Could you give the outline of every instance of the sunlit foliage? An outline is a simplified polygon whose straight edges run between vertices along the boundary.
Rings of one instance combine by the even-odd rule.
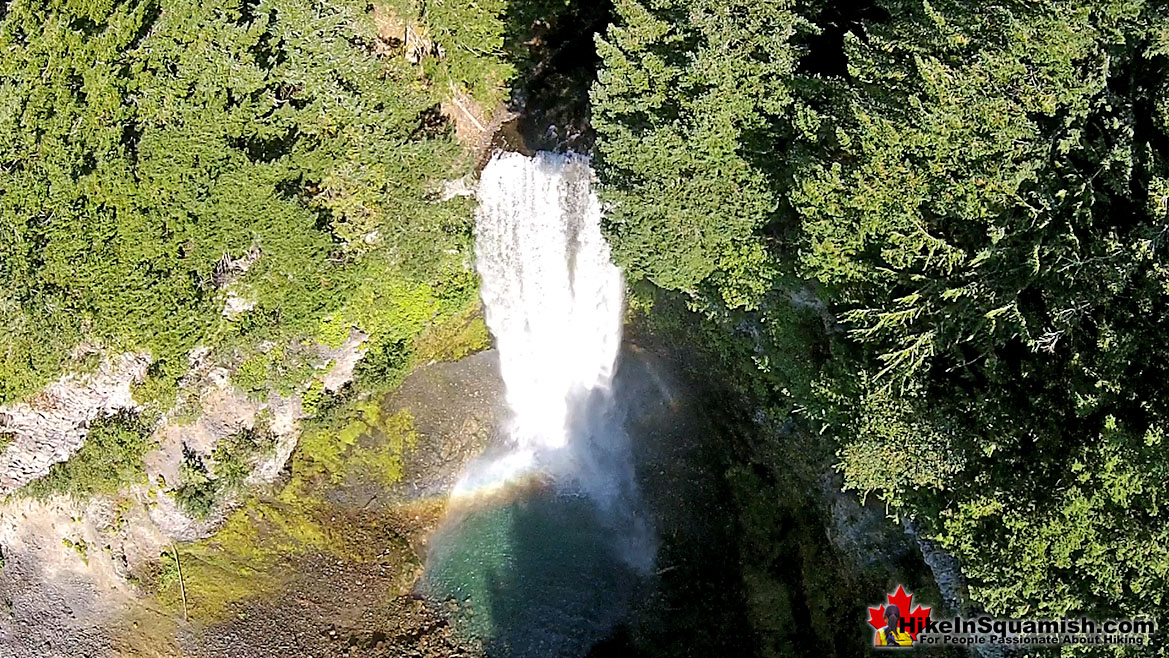
[[[459,176],[470,164],[444,124],[432,119],[441,95],[429,87],[416,65],[382,53],[365,3],[300,0],[243,1],[11,2],[0,24],[0,301],[4,326],[0,344],[0,401],[24,396],[64,370],[70,349],[82,341],[111,349],[148,349],[154,357],[151,378],[171,382],[186,369],[186,355],[195,344],[243,344],[314,332],[324,318],[359,306],[366,276],[390,277],[403,290],[445,277],[461,266],[470,226],[466,200],[436,203],[430,193],[443,178]],[[228,288],[250,301],[251,309],[229,319],[221,315]]]
[[[1154,614],[1169,611],[1169,537],[1164,515],[1169,458],[1162,436],[1169,418],[1166,223],[1169,219],[1169,23],[1160,4],[1135,0],[980,3],[882,0],[872,3],[620,0],[618,22],[599,43],[605,62],[595,91],[600,173],[613,209],[608,230],[618,257],[631,273],[685,293],[688,303],[723,328],[723,349],[757,365],[764,391],[782,409],[795,409],[803,430],[834,444],[848,487],[879,496],[961,558],[975,600],[996,612],[1019,614]]]

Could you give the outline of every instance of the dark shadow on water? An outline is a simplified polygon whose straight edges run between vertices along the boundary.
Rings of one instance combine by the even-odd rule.
[[[721,403],[721,397],[705,378],[686,372],[677,358],[678,348],[627,340],[613,388],[630,442],[636,481],[657,540],[653,573],[626,625],[594,649],[593,657],[654,656],[750,656],[755,654],[745,608],[739,544],[743,532],[726,477],[735,456],[726,431],[710,408]]]
[[[624,561],[592,502],[582,496],[542,492],[526,500],[516,500],[470,510],[452,523],[435,540],[426,582],[433,595],[441,593],[458,602],[457,624],[482,642],[489,656],[584,656],[596,644],[608,637],[629,612],[642,577]]]
[[[653,564],[653,541],[642,502],[637,493],[629,443],[609,391],[595,391],[578,400],[569,424],[572,441],[569,448],[545,456],[539,482],[521,481],[505,489],[458,500],[431,544],[425,587],[431,599],[456,601],[457,626],[483,643],[488,656],[584,656],[614,633],[631,613],[640,592],[647,587]]]
[[[728,499],[716,433],[698,417],[690,394],[671,377],[668,366],[626,347],[612,392],[596,393],[580,403],[571,421],[574,448],[548,467],[550,472],[578,474],[524,485],[454,505],[432,541],[423,586],[428,600],[451,603],[456,627],[481,641],[489,657],[682,655],[749,654],[745,641],[734,514],[722,507]]]

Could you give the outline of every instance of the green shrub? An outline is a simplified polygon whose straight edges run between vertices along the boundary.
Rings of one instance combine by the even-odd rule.
[[[367,306],[367,261],[381,262],[389,282],[408,292],[429,280],[440,280],[444,262],[461,261],[470,241],[470,205],[465,198],[436,203],[431,194],[437,181],[462,176],[471,164],[450,134],[421,129],[450,87],[421,82],[417,69],[398,58],[380,58],[370,46],[377,39],[366,2],[311,0],[228,0],[82,4],[54,1],[8,3],[0,19],[0,76],[5,82],[0,122],[0,229],[0,403],[26,396],[69,368],[69,350],[82,341],[152,352],[152,377],[138,392],[155,413],[166,410],[192,347],[234,344],[250,352],[265,339],[279,344],[314,332],[321,319],[347,310],[392,316],[396,311]],[[244,388],[296,386],[297,365],[264,374],[258,360],[238,374]],[[246,287],[256,307],[233,318],[223,318],[221,289],[234,279]],[[464,52],[458,40],[480,42],[476,29],[498,18],[472,10],[447,51]],[[509,73],[501,64],[494,78],[502,82]],[[258,255],[245,270],[241,259]]]
[[[99,494],[113,494],[126,485],[145,482],[143,457],[152,444],[147,440],[151,430],[141,424],[141,419],[132,411],[122,411],[117,414],[97,419],[89,425],[84,445],[66,461],[54,464],[46,475],[25,485],[20,491],[25,495],[42,498],[57,494],[68,494],[82,499]]]
[[[275,444],[275,438],[257,422],[257,426],[220,439],[211,456],[209,468],[206,460],[188,447],[184,445],[183,460],[179,470],[179,482],[173,494],[180,508],[193,517],[200,519],[205,518],[221,504],[227,496],[240,491],[253,470],[257,461],[271,452]]]
[[[194,518],[201,519],[208,517],[221,501],[222,482],[213,477],[203,459],[189,447],[184,446],[183,461],[179,469],[179,485],[172,493],[177,504],[185,513]]]

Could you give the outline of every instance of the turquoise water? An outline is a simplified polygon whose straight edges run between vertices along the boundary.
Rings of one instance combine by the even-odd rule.
[[[629,546],[624,530],[583,495],[529,487],[518,496],[497,495],[490,501],[481,501],[452,512],[432,540],[424,584],[429,600],[458,602],[455,629],[481,641],[490,657],[583,656],[596,644],[609,636],[630,613],[635,595],[645,578],[622,551]]]
[[[601,231],[601,203],[591,188],[592,175],[587,156],[541,152],[531,156],[505,152],[495,154],[479,175],[475,249],[486,321],[497,345],[510,415],[501,430],[504,453],[473,463],[452,490],[451,510],[432,540],[423,587],[431,601],[454,601],[456,630],[479,640],[491,657],[583,656],[614,632],[629,613],[643,573],[649,573],[655,556],[647,527],[634,516],[641,507],[634,482],[630,446],[611,389],[621,343],[624,285]]]

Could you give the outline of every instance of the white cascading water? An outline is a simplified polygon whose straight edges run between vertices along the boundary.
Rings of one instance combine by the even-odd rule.
[[[467,472],[455,488],[456,495],[499,485],[530,472],[555,470],[549,462],[561,459],[580,459],[582,449],[572,446],[577,418],[590,413],[581,408],[611,385],[621,339],[623,288],[621,272],[610,262],[610,251],[600,231],[601,207],[591,188],[591,172],[587,158],[581,155],[500,153],[493,157],[481,173],[476,221],[476,256],[488,326],[496,339],[507,402],[512,413],[509,432],[513,447],[507,455]]]
[[[629,616],[641,583],[655,572],[656,543],[649,516],[636,487],[635,448],[626,429],[638,403],[637,365],[615,377],[622,330],[623,281],[600,231],[601,207],[592,191],[588,158],[578,155],[501,153],[481,171],[476,219],[476,257],[487,323],[495,338],[509,416],[487,452],[469,465],[456,484],[443,521],[430,540],[423,590],[430,600],[459,602],[454,622],[460,632],[478,640],[492,656],[586,656]]]

